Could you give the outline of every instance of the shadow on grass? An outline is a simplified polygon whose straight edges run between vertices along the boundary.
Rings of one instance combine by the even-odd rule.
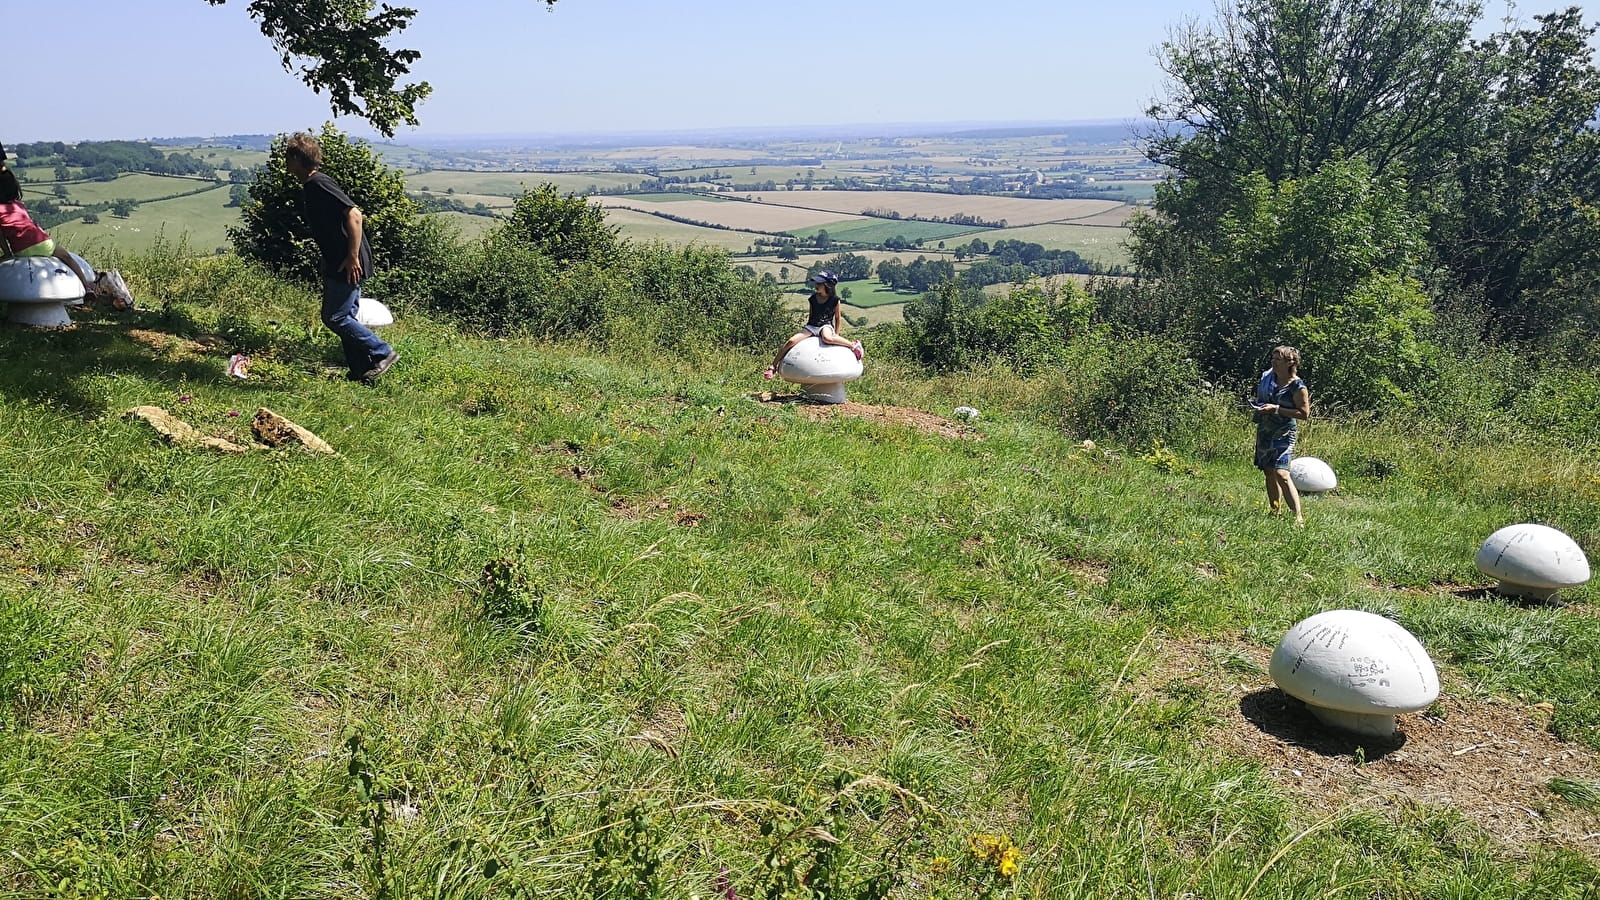
[[[177,332],[159,311],[141,311],[110,318],[101,317],[76,323],[72,329],[42,330],[0,322],[0,393],[15,401],[46,403],[87,421],[109,413],[110,396],[94,384],[89,376],[126,375],[155,383],[186,384],[225,381],[226,355],[214,359],[209,356],[177,357],[136,339],[130,332],[140,330],[178,337]],[[247,389],[255,386],[241,382],[237,387]]]
[[[1359,735],[1329,727],[1315,718],[1302,702],[1274,687],[1253,692],[1244,696],[1239,703],[1240,714],[1262,731],[1285,742],[1327,757],[1348,757],[1360,750],[1367,761],[1380,759],[1404,746],[1406,739],[1404,732],[1397,732],[1393,738],[1379,738]]]

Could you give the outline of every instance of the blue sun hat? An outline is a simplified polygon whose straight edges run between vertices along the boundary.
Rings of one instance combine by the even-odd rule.
[[[822,270],[815,273],[811,274],[807,280],[809,284],[817,285],[826,284],[830,286],[836,286],[838,282],[837,276],[829,270]]]

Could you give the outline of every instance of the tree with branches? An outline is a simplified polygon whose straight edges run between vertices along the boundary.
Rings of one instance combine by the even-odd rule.
[[[316,93],[328,92],[332,113],[363,118],[383,135],[391,138],[400,125],[418,125],[416,108],[433,90],[427,82],[401,83],[422,53],[410,48],[389,49],[384,42],[408,27],[418,11],[408,7],[394,7],[369,0],[252,0],[245,9],[280,55],[285,70],[296,75]],[[552,8],[558,0],[534,0]],[[205,0],[210,5],[224,5],[228,0]]]

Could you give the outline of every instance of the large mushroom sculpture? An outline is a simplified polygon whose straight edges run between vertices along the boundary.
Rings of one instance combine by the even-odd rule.
[[[1269,663],[1269,675],[1284,692],[1304,702],[1310,712],[1326,725],[1363,735],[1390,739],[1396,732],[1396,715],[1425,709],[1437,699],[1440,687],[1437,671],[1430,657],[1412,634],[1400,625],[1384,617],[1359,610],[1334,610],[1316,614],[1294,625],[1279,642]]]

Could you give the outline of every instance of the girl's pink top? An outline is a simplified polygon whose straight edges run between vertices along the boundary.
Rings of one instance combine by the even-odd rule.
[[[11,252],[15,254],[49,239],[49,235],[36,225],[20,202],[0,203],[0,239],[4,240]]]

